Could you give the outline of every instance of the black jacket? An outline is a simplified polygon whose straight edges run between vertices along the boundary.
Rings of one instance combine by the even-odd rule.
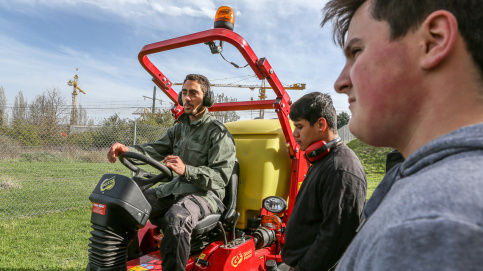
[[[367,181],[364,170],[358,158],[352,150],[343,143],[332,148],[329,154],[311,166],[297,196],[292,213],[289,218],[285,233],[285,242],[282,252],[282,261],[298,270],[328,270],[336,264],[355,235],[366,199]]]

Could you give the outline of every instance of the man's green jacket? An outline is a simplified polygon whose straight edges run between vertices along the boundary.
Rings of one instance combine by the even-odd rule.
[[[179,156],[186,166],[186,172],[183,178],[179,176],[174,178],[172,182],[164,184],[156,188],[156,193],[159,198],[172,194],[176,197],[180,195],[193,194],[203,196],[207,199],[214,211],[218,210],[215,199],[207,193],[210,189],[221,201],[225,196],[225,189],[233,170],[235,162],[235,146],[233,138],[229,132],[223,124],[209,115],[207,108],[201,118],[189,123],[189,116],[184,114],[180,116],[174,126],[170,128],[162,138],[153,143],[148,143],[129,147],[129,151],[141,153],[159,161],[163,160],[165,156],[170,154]]]

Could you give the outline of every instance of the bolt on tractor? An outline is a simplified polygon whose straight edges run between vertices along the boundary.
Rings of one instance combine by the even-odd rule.
[[[223,201],[226,209],[222,214],[212,214],[201,221],[193,230],[191,244],[191,253],[186,270],[288,270],[287,266],[282,267],[281,250],[284,244],[284,229],[292,211],[296,195],[307,171],[307,162],[303,152],[299,150],[292,133],[292,127],[288,117],[292,101],[267,59],[258,57],[245,39],[233,31],[234,13],[230,7],[224,6],[218,9],[213,29],[149,44],[143,47],[138,56],[141,64],[152,77],[154,82],[175,104],[171,111],[177,119],[182,113],[184,108],[178,103],[178,93],[172,88],[173,84],[152,62],[148,56],[175,49],[203,43],[208,45],[213,54],[221,53],[224,42],[231,44],[239,51],[258,78],[268,82],[276,95],[276,99],[268,100],[215,103],[210,111],[264,110],[271,109],[277,113],[278,119],[261,119],[236,121],[225,124],[235,140],[237,162],[226,191],[226,196]],[[90,197],[92,204],[91,222],[93,230],[90,237],[88,270],[97,271],[140,270],[161,270],[162,259],[159,250],[164,234],[148,220],[151,207],[141,192],[162,180],[173,178],[171,171],[159,162],[139,154],[128,152],[119,157],[122,164],[134,172],[134,176],[130,177],[114,174],[103,175]],[[129,245],[137,235],[142,255],[128,261]],[[157,175],[145,171],[134,164],[133,160],[148,164],[162,172]]]

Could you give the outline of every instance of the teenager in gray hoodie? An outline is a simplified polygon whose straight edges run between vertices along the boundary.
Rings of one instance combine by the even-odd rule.
[[[401,152],[406,161],[393,167],[384,178],[365,207],[363,213],[364,219],[355,238],[341,259],[336,270],[483,270],[483,264],[483,14],[483,1],[477,0],[330,0],[324,9],[323,25],[329,21],[334,21],[334,36],[343,48],[347,61],[335,85],[336,92],[347,94],[352,117],[349,124],[350,131],[362,141],[372,145],[393,147]]]

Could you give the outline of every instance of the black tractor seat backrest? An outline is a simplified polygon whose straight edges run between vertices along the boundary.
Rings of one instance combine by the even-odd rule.
[[[225,204],[225,209],[235,209],[236,207],[237,195],[238,191],[239,173],[239,163],[236,159],[233,171],[228,184],[225,189],[225,197],[223,200],[224,206]]]

